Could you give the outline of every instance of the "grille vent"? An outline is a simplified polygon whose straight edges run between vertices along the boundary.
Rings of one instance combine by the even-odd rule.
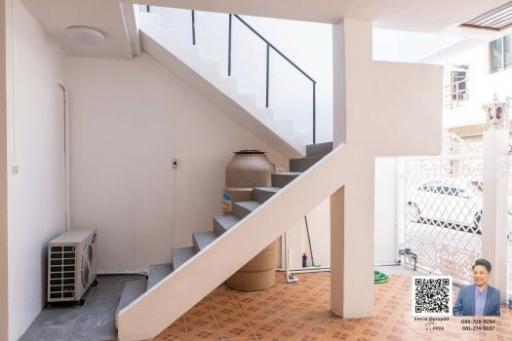
[[[55,299],[73,299],[75,290],[75,267],[76,253],[75,246],[52,246],[50,254],[50,298]]]
[[[461,25],[462,26],[496,31],[500,31],[512,27],[512,1],[485,13]]]

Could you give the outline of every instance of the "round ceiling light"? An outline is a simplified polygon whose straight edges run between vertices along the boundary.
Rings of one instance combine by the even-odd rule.
[[[100,31],[94,28],[83,26],[71,26],[66,28],[66,32],[67,36],[77,43],[88,45],[98,45],[104,43],[105,39],[105,35]]]

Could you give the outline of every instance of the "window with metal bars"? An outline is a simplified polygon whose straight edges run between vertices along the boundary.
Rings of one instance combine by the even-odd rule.
[[[493,41],[489,43],[489,51],[490,69],[490,73],[494,73],[511,68],[512,66],[512,35],[508,35]]]

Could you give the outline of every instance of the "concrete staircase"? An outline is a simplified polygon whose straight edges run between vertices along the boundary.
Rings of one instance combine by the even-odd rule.
[[[192,246],[188,247],[173,249],[171,253],[171,263],[151,265],[149,270],[148,279],[126,282],[117,310],[116,322],[120,311],[148,290],[156,286],[159,282],[185,263],[191,258],[205,248],[216,239],[224,233],[235,226],[240,220],[249,215],[263,203],[296,178],[333,149],[333,142],[327,142],[306,146],[306,157],[289,160],[289,172],[274,173],[271,177],[271,187],[264,187],[254,188],[252,194],[252,200],[236,202],[233,205],[232,213],[228,215],[221,215],[213,218],[213,230],[209,231],[194,233],[192,237]]]
[[[304,131],[297,128],[293,117],[281,117],[283,113],[277,114],[272,107],[262,107],[263,103],[257,103],[255,92],[260,91],[259,87],[248,91],[241,88],[239,75],[227,76],[225,65],[214,59],[210,56],[210,51],[199,42],[193,46],[187,31],[178,31],[167,28],[159,13],[155,12],[144,13],[140,11],[138,18],[139,37],[142,51],[150,56],[162,66],[188,83],[195,89],[218,106],[228,116],[235,121],[247,127],[270,142],[277,149],[288,155],[299,156],[304,155],[304,145],[313,139],[311,131]]]

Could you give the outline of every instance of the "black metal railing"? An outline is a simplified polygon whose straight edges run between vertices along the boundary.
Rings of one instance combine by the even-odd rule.
[[[266,73],[265,104],[268,109],[270,102],[269,96],[270,82],[270,51],[272,50],[284,59],[312,83],[312,142],[316,144],[316,80],[310,76],[288,57],[264,37],[255,29],[243,19],[239,15],[230,13],[228,16],[228,53],[227,70],[228,76],[232,76],[232,38],[233,16],[238,20],[266,44]],[[192,44],[196,46],[196,32],[195,11],[191,9],[192,40]],[[150,10],[150,6],[146,6],[148,13]]]
[[[195,26],[195,11],[193,10],[191,10],[192,29],[192,41],[193,45],[196,45],[196,41]]]
[[[237,14],[229,14],[228,45],[228,76],[231,76],[231,72],[232,36],[232,17],[236,18],[266,44],[266,80],[265,99],[266,107],[269,108],[270,70],[270,50],[274,51],[308,79],[312,84],[312,127],[313,143],[316,143],[316,81],[310,76],[288,57],[264,37],[255,29]]]

